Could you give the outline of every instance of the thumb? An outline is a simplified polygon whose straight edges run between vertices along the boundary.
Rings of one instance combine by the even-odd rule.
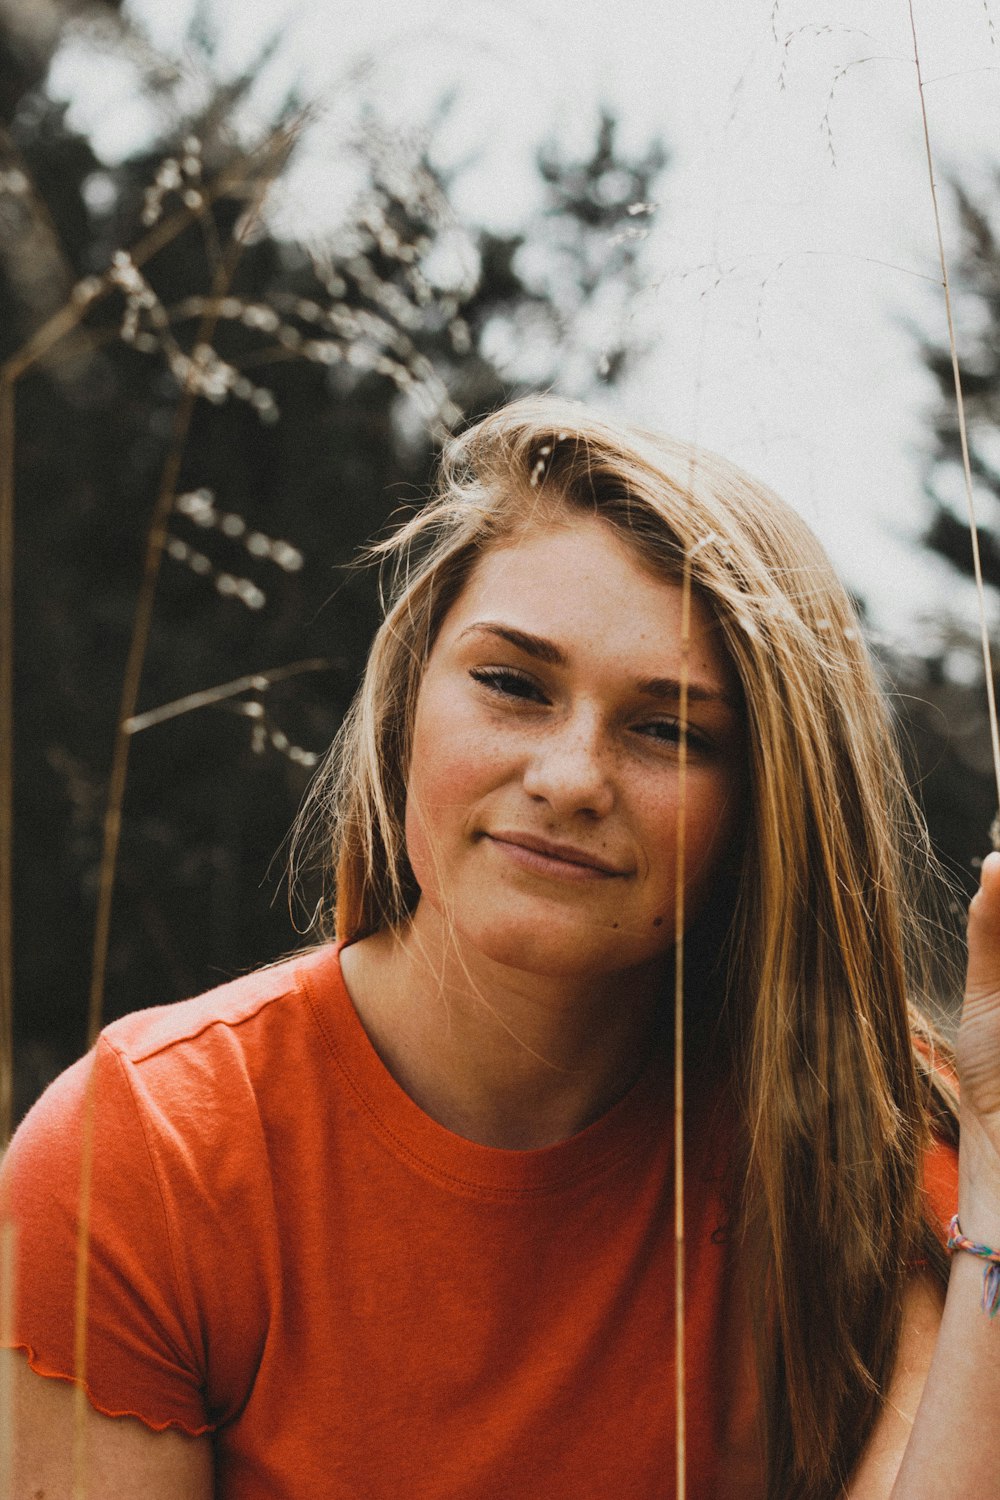
[[[968,999],[975,1000],[1000,993],[1000,852],[991,852],[982,863],[980,886],[970,905],[968,925],[968,960],[966,994]]]

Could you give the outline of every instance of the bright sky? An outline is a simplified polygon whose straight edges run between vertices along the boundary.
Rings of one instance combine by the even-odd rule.
[[[446,88],[458,94],[440,145],[443,158],[468,164],[458,196],[459,211],[500,228],[514,228],[539,191],[531,160],[538,143],[554,131],[565,144],[589,146],[602,100],[620,117],[622,144],[639,148],[660,133],[674,157],[643,249],[646,284],[627,317],[652,352],[613,402],[629,416],[718,449],[774,485],[812,521],[848,583],[867,598],[888,637],[914,641],[922,620],[972,619],[972,601],[949,570],[917,555],[912,544],[926,518],[920,460],[936,388],[920,366],[909,324],[944,339],[945,325],[907,0],[537,0],[253,0],[207,0],[220,30],[222,68],[238,69],[275,32],[281,41],[261,84],[261,103],[278,100],[291,82],[323,106],[310,146],[285,192],[287,222],[321,226],[345,199],[344,143],[366,98],[402,133],[419,129]],[[1000,114],[1000,0],[913,0],[939,183],[956,170],[972,187],[993,183]],[[137,145],[157,123],[136,106],[129,65],[95,64],[76,48],[59,60],[53,78],[108,157]],[[176,56],[190,11],[189,0],[131,0],[153,43]],[[955,227],[945,191],[945,237],[954,253]]]

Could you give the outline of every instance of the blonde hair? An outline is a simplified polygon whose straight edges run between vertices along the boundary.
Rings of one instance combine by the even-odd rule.
[[[576,404],[537,395],[506,406],[447,443],[432,500],[372,553],[393,568],[385,619],[375,639],[361,689],[316,784],[310,814],[335,874],[335,900],[324,907],[320,928],[345,940],[405,923],[419,895],[407,862],[403,831],[411,728],[423,669],[442,620],[484,551],[536,521],[551,523],[581,511],[602,517],[648,566],[676,579],[687,562],[693,587],[713,612],[744,696],[749,766],[749,818],[743,859],[730,914],[725,1002],[732,1027],[733,1075],[745,1123],[734,1202],[747,1284],[767,1289],[755,1308],[770,1495],[832,1497],[841,1493],[877,1417],[895,1358],[908,1265],[919,1254],[943,1276],[944,1255],[921,1210],[920,1171],[932,1111],[949,1127],[951,1101],[932,1064],[936,1040],[920,1012],[928,984],[921,958],[928,950],[920,887],[936,878],[934,861],[900,763],[893,727],[850,601],[814,536],[794,510],[731,464],[686,444],[599,420]]]

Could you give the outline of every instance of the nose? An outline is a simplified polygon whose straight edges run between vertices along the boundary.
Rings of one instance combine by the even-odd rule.
[[[609,752],[596,716],[582,713],[567,717],[563,723],[550,726],[534,749],[523,775],[523,788],[532,798],[545,803],[557,814],[567,817],[581,812],[597,817],[607,816],[614,804],[615,796]]]

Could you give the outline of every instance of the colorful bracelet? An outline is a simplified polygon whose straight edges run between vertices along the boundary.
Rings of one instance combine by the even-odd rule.
[[[1000,1309],[1000,1251],[983,1244],[972,1241],[962,1234],[957,1213],[951,1218],[947,1246],[949,1250],[961,1250],[966,1251],[985,1261],[982,1300],[982,1307],[992,1319]]]

